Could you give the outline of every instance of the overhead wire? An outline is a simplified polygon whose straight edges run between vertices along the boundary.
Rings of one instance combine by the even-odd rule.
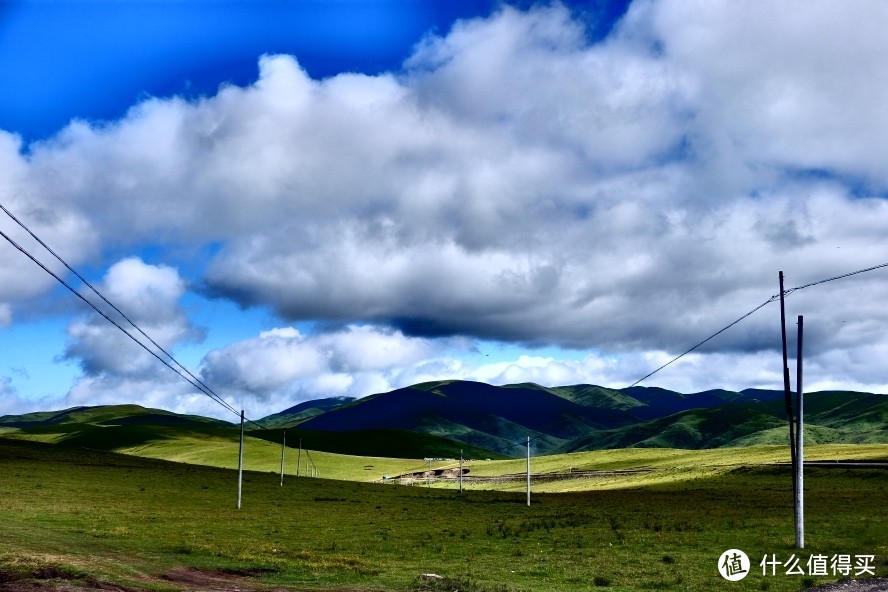
[[[223,401],[218,400],[212,395],[206,392],[202,391],[202,389],[169,363],[128,332],[117,322],[102,311],[59,276],[20,245],[1,229],[0,235],[5,239],[14,247],[21,252],[76,296],[83,301],[99,314],[158,360],[196,388],[231,411],[240,414],[232,407]]]
[[[181,371],[153,351],[65,281],[4,232],[0,229],[0,235],[12,245],[123,333],[196,389],[239,417],[239,412],[190,371],[146,333],[128,316],[109,300],[91,283],[71,266],[1,203],[0,209],[50,253],[103,301],[107,304],[179,368]],[[705,344],[724,332],[741,322],[762,308],[780,298],[780,293],[771,297],[740,317],[633,383],[626,388],[634,387]],[[800,290],[875,270],[888,267],[888,262],[813,282],[782,291],[784,297]],[[243,419],[262,429],[266,427],[250,419]]]
[[[768,304],[779,298],[779,295],[767,300],[742,316],[682,353],[670,360],[664,364],[633,383],[626,388],[630,388],[637,385],[683,357],[691,353],[709,341],[747,318]]]
[[[111,302],[97,289],[4,206],[0,203],[0,208],[15,222],[106,303],[170,360],[172,364],[137,338],[67,282],[0,228],[0,234],[4,239],[96,312],[160,362],[200,392],[240,418],[241,413],[192,373],[138,326],[134,321]],[[244,416],[244,420],[262,429],[268,428]]]
[[[21,221],[0,202],[0,209],[24,230],[61,263],[103,301],[115,311],[154,346],[190,377],[200,385],[202,391],[212,397],[217,397],[221,399],[215,392],[183,365],[143,330],[127,315],[108,299],[90,282],[69,264],[26,225]],[[223,400],[219,401],[233,412],[238,413]]]
[[[747,318],[765,306],[780,299],[780,293],[773,296],[726,326],[717,331],[708,337],[633,383],[626,388],[634,387],[683,357],[694,351],[709,341]],[[784,297],[801,290],[833,281],[850,277],[856,275],[875,270],[888,267],[888,262],[881,264],[839,275],[812,282],[799,286],[783,290]]]
[[[314,475],[316,478],[319,474],[319,470],[318,472],[317,467],[310,455],[310,453],[308,449],[306,449],[308,448],[304,449],[308,460],[314,470]]]
[[[788,295],[796,291],[833,281],[849,277],[863,273],[879,269],[888,267],[888,262],[881,264],[832,277],[820,280],[807,284],[789,289],[784,291],[784,295]]]
[[[528,444],[528,440],[529,439],[525,438],[517,442],[510,442],[514,446],[526,447]],[[541,433],[529,438],[530,443],[547,435]]]

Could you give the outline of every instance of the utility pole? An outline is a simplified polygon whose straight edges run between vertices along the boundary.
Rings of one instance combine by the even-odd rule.
[[[527,496],[527,506],[529,507],[531,504],[531,470],[530,459],[531,455],[530,450],[530,435],[527,438]]]
[[[795,422],[793,409],[794,405],[792,399],[788,361],[785,310],[784,275],[780,270],[779,275],[780,301],[781,327],[783,366],[784,390],[784,396],[785,408],[789,425],[789,438],[792,473],[793,491],[795,495],[797,483],[797,471],[796,447],[797,441],[795,435]],[[797,506],[794,494],[794,511],[797,512]]]
[[[240,418],[241,422],[239,451],[238,472],[237,501],[237,509],[241,509],[242,501],[242,486],[243,464],[244,431],[244,411],[241,410]]]
[[[798,402],[797,414],[798,428],[796,432],[797,442],[795,491],[796,545],[798,549],[804,549],[804,508],[803,477],[804,449],[803,398],[803,316],[798,315],[797,369],[797,392]]]
[[[459,476],[459,493],[462,493],[463,489],[463,451],[461,448],[460,453]]]
[[[781,322],[782,349],[783,361],[784,395],[786,412],[789,422],[791,455],[793,466],[795,465],[795,445],[793,407],[788,360],[785,311],[784,275],[780,270],[779,275]]]
[[[281,467],[280,482],[280,486],[283,486],[284,479],[285,459],[286,437],[286,430],[284,430],[283,435],[281,455]]]
[[[431,458],[429,458],[428,461],[427,483],[427,486],[430,487],[431,483]]]
[[[308,449],[306,449],[307,465],[307,469],[309,472],[309,476],[313,478],[320,476],[316,466],[311,457],[310,453]]]
[[[297,468],[296,477],[299,477],[300,473],[301,461],[301,438],[299,438],[299,444],[297,460]]]

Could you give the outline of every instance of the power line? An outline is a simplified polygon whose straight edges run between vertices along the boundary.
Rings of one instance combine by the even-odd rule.
[[[122,311],[109,300],[93,285],[57,253],[29,228],[1,203],[0,208],[17,224],[23,228],[35,240],[91,290],[118,314],[155,347],[201,386],[201,390],[210,391],[214,397],[218,397],[215,392],[183,365],[158,343],[147,334]],[[237,413],[233,408],[229,407],[232,412]]]
[[[239,413],[229,405],[202,381],[178,361],[166,350],[137,325],[134,321],[109,300],[92,284],[33,232],[0,202],[0,208],[4,212],[80,280],[94,293],[114,310],[155,347],[199,385],[199,389],[212,398],[216,399],[224,406],[234,413]]]
[[[888,263],[885,263],[863,269],[840,275],[817,281],[807,284],[789,289],[784,291],[784,295],[788,295],[799,290],[829,282],[853,276],[859,274],[883,268],[888,267]],[[775,298],[779,298],[779,294],[778,296]]]
[[[51,270],[4,232],[0,229],[0,235],[5,239],[14,247],[21,252],[55,279],[72,293],[88,305],[100,315],[126,335],[146,351],[190,384],[227,409],[239,415],[237,411],[218,396],[213,393],[205,391],[198,385],[145,345],[128,332],[118,323],[102,311],[64,280]]]
[[[313,469],[314,474],[313,476],[317,477],[319,474],[319,472],[316,465],[311,458],[309,450],[306,447],[305,451],[307,458]]]
[[[692,352],[720,334],[744,320],[768,304],[779,298],[779,296],[772,296],[771,298],[756,307],[739,318],[710,336],[651,372],[627,387],[630,388],[636,385],[657,373],[686,355]]]
[[[239,412],[180,363],[167,351],[148,335],[130,318],[104,296],[89,282],[6,208],[0,203],[0,208],[46,250],[50,253],[143,336],[170,360],[183,371],[178,369],[132,334],[64,280],[8,235],[0,228],[0,234],[4,239],[90,307],[97,313],[123,333],[143,349],[203,394],[240,418],[240,433],[237,477],[237,508],[241,509],[242,493],[244,431],[245,420],[263,429],[267,428],[245,417],[243,410]],[[281,478],[283,484],[283,457],[282,455]]]
[[[514,446],[526,447],[528,442],[532,442],[538,439],[542,438],[547,435],[540,433],[533,437],[528,440],[526,438],[521,440],[517,442],[510,442]]]
[[[149,348],[86,298],[4,232],[0,230],[2,237],[104,318],[159,361],[199,391],[239,417],[240,413],[191,372],[138,326],[134,321],[110,301],[96,288],[4,206],[0,203],[0,209],[22,228],[71,272],[170,360],[182,370],[175,367]],[[747,318],[768,304],[780,298],[779,294],[773,296],[737,319],[677,356],[631,384],[628,388],[635,386],[662,370]],[[888,262],[874,266],[827,278],[789,289],[783,291],[784,297],[800,290],[875,270],[888,267]],[[252,420],[244,418],[248,422],[262,429],[266,427]]]
[[[202,381],[189,371],[168,352],[159,345],[118,308],[105,297],[90,283],[4,206],[0,203],[0,208],[11,218],[95,293],[173,362],[181,371],[148,347],[64,280],[8,235],[0,229],[0,235],[13,246],[101,316],[159,361],[200,392],[239,417],[239,412]],[[262,429],[268,429],[252,420],[245,418],[247,422],[251,423]]]
[[[694,351],[709,341],[747,318],[765,306],[780,299],[780,293],[771,297],[767,300],[742,316],[684,352],[669,361],[630,385],[628,388],[635,386],[652,376],[686,355]],[[888,262],[881,264],[813,282],[792,288],[783,291],[784,296],[788,296],[794,292],[833,281],[875,270],[888,267]]]

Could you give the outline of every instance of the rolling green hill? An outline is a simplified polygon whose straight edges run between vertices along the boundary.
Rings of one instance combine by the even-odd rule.
[[[543,451],[555,449],[567,441],[592,431],[627,426],[638,420],[627,411],[603,405],[597,406],[579,404],[551,389],[533,385],[512,385],[500,387],[470,381],[442,381],[422,384],[364,398],[308,420],[299,425],[304,429],[343,432],[372,429],[408,430],[442,436],[512,456],[521,456],[520,441],[529,435],[537,440]]]
[[[630,410],[645,406],[642,402],[618,390],[592,385],[583,384],[558,387],[554,389],[558,395],[581,405],[591,407],[624,410]]]
[[[278,443],[283,428],[289,430],[288,446],[295,448],[302,437],[306,448],[342,454],[413,458],[456,458],[462,448],[465,457],[483,458],[518,457],[524,455],[523,441],[529,436],[533,439],[535,455],[629,447],[698,449],[783,443],[788,440],[782,392],[756,389],[741,391],[712,390],[700,393],[684,394],[653,387],[633,387],[622,391],[586,384],[550,388],[529,383],[501,386],[457,380],[425,383],[356,400],[337,398],[306,402],[257,421],[265,429],[250,427],[251,435]],[[0,417],[0,435],[110,451],[150,446],[173,440],[204,438],[229,442],[238,439],[237,426],[228,422],[130,405],[79,407],[59,411]],[[840,391],[805,394],[806,441],[810,443],[888,443],[888,395]]]
[[[224,444],[236,443],[239,438],[239,427],[224,421],[145,408],[135,405],[79,407],[57,412],[41,412],[15,416],[0,417],[0,436],[54,443],[65,446],[107,451],[136,451],[168,442],[181,441],[202,441]],[[300,440],[305,448],[342,454],[399,458],[459,458],[461,448],[466,458],[502,458],[496,452],[435,434],[395,429],[377,429],[331,432],[288,428],[288,448],[298,448]],[[249,433],[254,437],[276,443],[282,442],[282,429],[254,428]],[[291,418],[304,410],[285,416]]]
[[[293,448],[300,446],[312,450],[359,456],[402,458],[460,458],[460,450],[465,458],[503,458],[503,456],[486,449],[461,443],[435,435],[405,430],[382,429],[376,430],[359,430],[339,433],[292,428],[286,430],[288,447]],[[282,442],[282,429],[272,430],[253,430],[250,435],[277,444]]]
[[[696,449],[735,446],[739,440],[761,432],[773,430],[783,434],[782,443],[787,440],[785,422],[772,415],[739,405],[730,405],[713,409],[694,409],[617,430],[605,430],[589,434],[564,445],[562,451],[569,452],[618,448],[641,447]]]
[[[23,428],[85,424],[104,425],[140,424],[178,426],[178,427],[195,426],[232,427],[231,423],[195,415],[184,415],[163,410],[146,408],[131,404],[87,407],[81,406],[53,412],[38,412],[15,416],[0,416],[0,426]],[[62,432],[65,428],[59,428]]]
[[[335,432],[380,429],[404,430],[433,435],[511,456],[522,455],[521,441],[530,436],[540,454],[570,451],[628,447],[662,447],[695,449],[754,444],[774,444],[786,441],[786,425],[782,391],[749,389],[740,392],[718,389],[687,395],[655,387],[634,387],[620,391],[593,385],[574,385],[549,388],[527,382],[499,387],[469,381],[442,381],[421,384],[357,400],[302,422],[299,428]],[[846,392],[825,392],[806,394],[807,435],[810,442],[837,443],[888,442],[888,395]]]
[[[334,397],[324,399],[307,401],[296,405],[285,410],[265,417],[257,421],[256,423],[266,428],[289,428],[328,411],[355,401],[354,397]]]

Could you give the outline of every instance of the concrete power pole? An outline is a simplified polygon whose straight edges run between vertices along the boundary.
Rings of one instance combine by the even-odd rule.
[[[244,411],[241,410],[240,418],[241,422],[239,451],[238,470],[237,503],[237,509],[241,509],[242,503],[242,487],[243,465],[244,430]]]
[[[284,430],[283,435],[281,455],[281,464],[280,471],[281,469],[280,480],[280,486],[283,486],[284,479],[285,461],[286,436],[286,430]]]
[[[461,448],[460,453],[459,476],[459,493],[462,493],[463,489],[463,451]]]
[[[802,359],[803,355],[803,316],[798,315],[797,369],[797,421],[798,425],[796,430],[797,446],[796,460],[795,499],[796,546],[799,550],[804,548],[804,508],[803,477],[804,441],[803,431],[804,427],[803,420],[803,364]]]
[[[301,437],[299,440],[299,445],[297,459],[297,466],[296,477],[300,477],[301,459]]]
[[[527,438],[527,497],[527,506],[529,507],[531,504],[531,467],[530,460],[531,456],[530,447],[530,435]]]

